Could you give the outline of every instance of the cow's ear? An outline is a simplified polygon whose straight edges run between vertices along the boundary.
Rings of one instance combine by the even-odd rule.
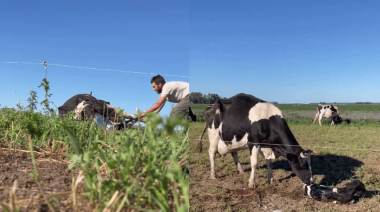
[[[305,150],[301,152],[300,155],[302,158],[309,158],[312,152],[311,150]]]

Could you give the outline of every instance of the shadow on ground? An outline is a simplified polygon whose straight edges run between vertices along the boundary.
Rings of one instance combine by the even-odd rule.
[[[324,177],[321,181],[320,184],[329,186],[338,184],[343,181],[352,178],[355,174],[355,170],[363,165],[363,162],[353,158],[345,156],[326,154],[328,155],[313,155],[311,161],[312,171],[313,175],[324,175]],[[282,169],[286,171],[292,171],[288,161],[286,160],[279,160],[272,163],[272,169],[274,170],[278,169]],[[293,173],[283,179],[279,179],[280,182],[286,179],[297,176]],[[262,168],[266,168],[265,164]]]

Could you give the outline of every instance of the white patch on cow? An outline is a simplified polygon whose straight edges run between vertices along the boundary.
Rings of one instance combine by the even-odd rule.
[[[337,188],[333,188],[333,192],[338,193],[338,189]]]
[[[252,149],[251,154],[251,158],[250,156],[251,162],[251,175],[249,180],[248,187],[251,188],[255,187],[255,178],[254,178],[256,167],[257,169],[258,157],[258,152],[260,147],[258,146],[254,146]]]
[[[330,108],[326,108],[325,110],[324,108],[325,112],[323,117],[327,119],[332,119],[334,117],[333,112]]]
[[[210,144],[209,148],[210,162],[211,170],[210,171],[211,179],[216,179],[215,172],[215,155],[218,150],[218,146],[220,138],[219,133],[222,123],[219,126],[219,128],[215,128],[215,124],[214,121],[211,125],[211,129],[208,129],[208,133]]]
[[[310,198],[312,198],[311,193],[311,189],[312,191],[311,186],[313,185],[309,185],[308,187],[307,185],[307,193]]]
[[[266,160],[271,159],[273,159],[274,161],[275,157],[274,152],[272,148],[260,148],[261,152],[260,152]]]
[[[222,155],[224,155],[228,153],[233,152],[234,152],[249,148],[248,147],[247,145],[248,141],[248,133],[246,133],[242,138],[241,140],[237,141],[236,136],[231,140],[232,144],[228,144],[228,145],[221,139],[219,140],[218,147],[218,152]]]
[[[74,118],[78,119],[80,116],[82,111],[84,111],[86,106],[88,106],[88,104],[84,104],[87,102],[83,101],[80,103],[74,108],[75,114]]]
[[[282,113],[277,107],[272,104],[265,102],[260,102],[250,109],[248,118],[251,122],[251,123],[264,119],[268,119],[273,116],[278,115],[282,118],[283,118],[283,114]]]

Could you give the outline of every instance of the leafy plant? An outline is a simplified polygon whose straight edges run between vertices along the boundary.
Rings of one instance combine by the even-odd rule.
[[[49,102],[49,98],[53,95],[48,93],[50,89],[50,87],[49,83],[46,79],[45,77],[42,81],[42,82],[39,87],[44,87],[45,93],[45,100],[43,100],[40,104],[45,106],[44,111],[45,109],[45,114],[48,115],[55,112],[54,111],[54,110],[50,108],[50,103],[55,103],[50,101]]]
[[[85,173],[86,191],[85,195],[92,203],[104,208],[110,205],[110,201],[113,196],[117,192],[118,201],[112,203],[110,207],[115,209],[120,209],[126,206],[130,208],[135,208],[139,210],[158,208],[163,211],[175,210],[180,211],[187,211],[189,207],[188,184],[188,176],[180,166],[178,162],[181,158],[188,157],[188,136],[187,131],[188,125],[184,120],[178,119],[174,121],[167,119],[165,124],[163,119],[156,114],[149,114],[146,127],[143,133],[136,129],[130,129],[121,133],[114,133],[109,135],[108,139],[102,142],[97,140],[93,141],[87,150],[83,155],[66,155],[73,161],[69,166],[70,169],[76,166]],[[181,125],[184,129],[180,131],[173,130],[177,125]],[[73,143],[80,142],[77,138],[71,137]],[[160,130],[155,127],[163,125],[164,129]],[[113,140],[115,148],[110,148]]]
[[[37,109],[37,107],[36,106],[38,102],[37,99],[38,97],[36,92],[32,90],[31,92],[30,90],[30,96],[27,100],[28,104],[29,103],[27,107],[31,112],[35,112],[33,111]]]

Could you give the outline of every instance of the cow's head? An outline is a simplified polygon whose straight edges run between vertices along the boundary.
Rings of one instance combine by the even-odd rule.
[[[290,165],[292,169],[295,173],[302,181],[303,183],[308,185],[312,183],[313,183],[313,181],[311,169],[311,155],[312,151],[310,150],[304,150],[298,155],[293,154],[289,154],[287,158],[288,158]]]
[[[334,124],[339,124],[343,122],[343,119],[338,115],[336,116],[335,116],[333,120]]]

